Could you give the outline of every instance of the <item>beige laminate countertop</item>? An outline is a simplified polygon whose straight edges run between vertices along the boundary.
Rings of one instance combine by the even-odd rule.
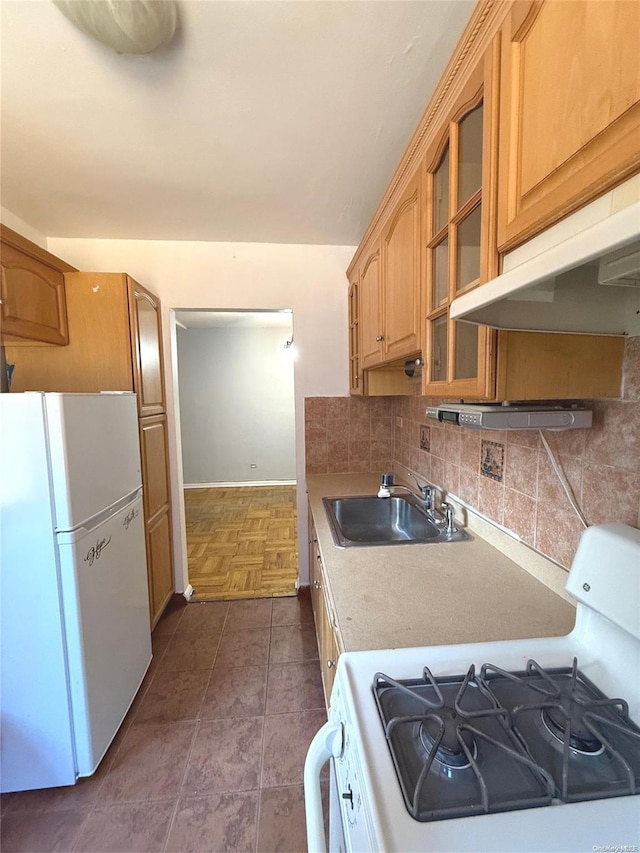
[[[376,494],[380,478],[370,474],[342,474],[338,475],[312,475],[307,478],[308,495],[343,651],[474,642],[563,635],[572,629],[576,610],[570,603],[472,530],[473,541],[437,544],[339,548],[334,543],[322,501],[323,497]],[[551,572],[567,573],[551,564]]]

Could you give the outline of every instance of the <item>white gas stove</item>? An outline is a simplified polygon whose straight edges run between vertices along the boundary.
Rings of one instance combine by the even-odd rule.
[[[319,777],[322,766],[332,757],[331,851],[420,851],[637,851],[640,847],[640,647],[640,531],[617,523],[588,528],[583,534],[566,587],[578,602],[575,629],[566,637],[347,653],[340,656],[327,724],[316,734],[305,763],[305,794],[309,851],[325,851]]]

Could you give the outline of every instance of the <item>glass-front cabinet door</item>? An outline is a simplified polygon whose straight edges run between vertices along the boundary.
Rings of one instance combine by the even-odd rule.
[[[423,376],[423,393],[427,395],[462,398],[491,399],[494,394],[494,333],[487,328],[449,319],[449,304],[459,295],[477,286],[497,274],[497,257],[495,247],[495,206],[491,179],[495,172],[495,141],[497,93],[493,90],[496,47],[492,47],[461,93],[450,113],[450,118],[427,155],[425,166],[425,186],[424,279],[426,283],[426,364]]]

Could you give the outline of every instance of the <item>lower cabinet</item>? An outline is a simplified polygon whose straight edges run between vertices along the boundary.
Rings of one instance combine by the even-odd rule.
[[[309,512],[309,546],[310,568],[311,596],[320,661],[322,680],[325,697],[325,702],[328,708],[339,654],[339,648],[334,615],[327,594],[323,567],[312,517]]]
[[[172,548],[171,521],[169,508],[147,524],[146,531],[147,560],[149,592],[149,599],[152,629],[156,625],[169,601],[173,593]]]
[[[158,415],[139,419],[140,448],[143,477],[143,492],[147,554],[147,565],[151,622],[152,628],[156,624],[173,593],[173,585],[171,517],[170,490],[168,472],[168,456],[167,423],[166,415]]]

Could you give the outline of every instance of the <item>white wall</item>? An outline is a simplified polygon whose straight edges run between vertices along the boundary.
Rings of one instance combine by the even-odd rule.
[[[174,540],[176,552],[176,590],[186,588],[187,574],[182,467],[179,455],[179,430],[174,362],[175,331],[171,323],[171,309],[270,309],[291,308],[294,316],[297,357],[294,366],[296,423],[296,478],[301,582],[308,583],[307,524],[304,441],[304,398],[308,396],[346,396],[348,391],[347,283],[345,273],[356,247],[272,244],[183,242],[48,238],[48,250],[84,271],[126,271],[157,294],[162,301],[170,436],[170,459],[174,508]]]
[[[47,240],[46,236],[7,209],[8,208],[0,207],[0,221],[6,226],[17,232],[42,248],[47,249]]]
[[[295,423],[293,350],[282,347],[292,334],[292,325],[273,328],[261,327],[238,328],[230,327],[177,329],[177,342],[183,473],[185,484],[203,484],[223,482],[239,483],[295,479]]]

